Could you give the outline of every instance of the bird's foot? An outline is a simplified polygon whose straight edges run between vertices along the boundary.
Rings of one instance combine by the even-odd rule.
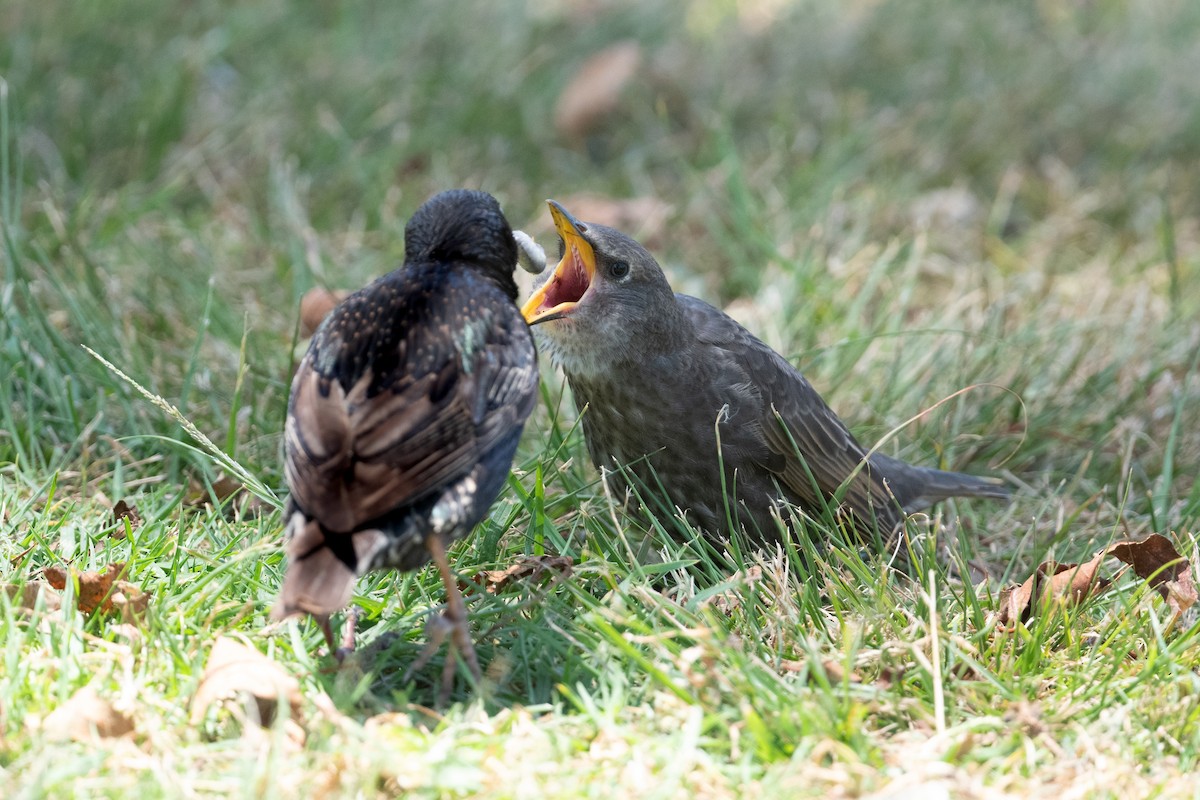
[[[446,591],[447,605],[443,614],[430,620],[427,626],[430,642],[405,675],[404,682],[418,669],[426,664],[448,634],[450,643],[442,675],[442,686],[438,696],[438,706],[444,706],[449,697],[457,667],[456,653],[461,655],[477,686],[481,681],[481,673],[467,623],[467,613],[465,603],[457,584],[457,579],[449,565],[444,544],[438,535],[430,535],[425,542],[432,560],[439,570]]]
[[[410,666],[403,676],[402,683],[408,683],[412,676],[426,665],[436,653],[450,632],[451,627],[443,615],[438,615],[430,618],[425,627],[426,634],[428,641],[417,658]]]
[[[405,673],[403,682],[407,683],[413,675],[427,664],[445,641],[449,638],[448,650],[442,672],[442,683],[437,700],[438,707],[443,707],[447,704],[453,685],[458,663],[458,656],[462,657],[476,684],[481,682],[482,675],[470,635],[466,617],[456,618],[448,608],[443,614],[432,617],[426,625],[427,643],[417,658]]]
[[[451,620],[448,615],[444,615],[451,626],[451,651],[447,660],[450,667],[444,667],[442,695],[448,697],[453,681],[454,669],[457,665],[457,658],[453,658],[455,650],[461,656],[469,671],[475,684],[480,684],[482,679],[481,671],[476,654],[465,614],[460,618]]]

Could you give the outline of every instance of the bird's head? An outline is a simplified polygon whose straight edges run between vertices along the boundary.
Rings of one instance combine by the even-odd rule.
[[[646,357],[653,350],[669,345],[682,319],[674,294],[659,264],[641,244],[613,228],[577,220],[561,205],[550,199],[550,211],[560,239],[560,260],[546,281],[537,288],[521,310],[529,325],[536,326],[549,353],[569,373],[593,373],[605,370],[613,363]]]
[[[495,198],[486,192],[461,189],[440,192],[424,203],[412,216],[405,229],[405,244],[406,258],[446,262],[463,262],[475,265],[499,277],[506,277],[511,282],[512,271],[517,262],[517,245],[511,228]]]

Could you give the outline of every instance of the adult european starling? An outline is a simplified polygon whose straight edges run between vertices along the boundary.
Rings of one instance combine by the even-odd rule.
[[[405,265],[343,300],[319,326],[293,380],[285,432],[286,479],[291,493],[285,516],[289,563],[275,614],[280,617],[307,612],[318,619],[332,648],[329,615],[349,604],[356,576],[378,569],[414,570],[432,558],[445,583],[450,640],[478,680],[479,669],[466,623],[465,606],[446,556],[447,545],[470,532],[488,510],[506,480],[522,428],[536,401],[536,353],[531,334],[516,306],[517,241],[496,200],[484,192],[457,190],[438,194],[419,208],[405,228]],[[451,651],[443,678],[443,693],[448,692],[456,663]],[[435,636],[414,669],[425,662],[441,637]]]
[[[577,405],[592,462],[609,474],[611,488],[624,495],[631,478],[643,491],[660,492],[698,528],[713,535],[741,526],[758,543],[777,541],[781,500],[817,514],[826,506],[849,520],[861,535],[873,527],[888,538],[905,515],[953,496],[1008,497],[1008,490],[997,480],[914,466],[863,447],[796,368],[724,313],[698,299],[673,292],[656,260],[637,242],[612,228],[576,220],[559,203],[548,202],[562,244],[561,259],[550,278],[535,291],[522,310],[529,324],[538,326],[542,347],[564,371]]]

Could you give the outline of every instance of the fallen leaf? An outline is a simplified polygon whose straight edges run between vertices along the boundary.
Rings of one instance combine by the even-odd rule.
[[[62,740],[69,739],[81,742],[90,742],[95,735],[104,738],[112,738],[128,735],[134,731],[134,725],[129,717],[115,709],[112,704],[100,697],[92,685],[80,689],[68,700],[49,714],[42,722],[42,729],[50,738]]]
[[[1099,576],[1099,568],[1107,557],[1114,557],[1131,566],[1136,574],[1150,582],[1172,609],[1176,617],[1197,602],[1197,593],[1189,562],[1181,557],[1167,538],[1154,533],[1144,541],[1115,543],[1100,551],[1089,561],[1082,564],[1060,564],[1052,561],[1041,563],[1030,578],[1019,586],[1011,587],[1001,593],[997,623],[1003,627],[1017,620],[1026,621],[1035,607],[1050,599],[1076,604],[1094,594],[1102,593],[1111,587],[1112,581]]]
[[[126,534],[125,520],[128,520],[130,531],[137,530],[142,521],[137,507],[123,499],[114,504],[113,511],[112,524],[118,526],[112,536],[117,539],[123,539]]]
[[[51,587],[64,592],[69,578],[77,582],[77,608],[84,613],[90,613],[97,610],[106,614],[119,609],[125,622],[133,622],[142,618],[152,596],[130,582],[119,579],[127,567],[123,561],[109,565],[104,572],[67,570],[60,567],[47,567],[42,574]]]
[[[189,479],[188,492],[184,499],[184,504],[193,507],[203,507],[209,505],[214,499],[218,503],[223,503],[244,489],[243,485],[237,480],[221,474],[207,486],[194,478]]]
[[[490,593],[497,594],[516,581],[524,579],[534,582],[541,580],[544,575],[551,574],[550,586],[552,586],[572,574],[573,559],[567,556],[545,555],[522,558],[504,570],[485,571],[478,574],[475,579],[482,581]]]
[[[580,140],[592,132],[619,107],[622,92],[638,72],[643,60],[640,46],[633,40],[623,40],[607,47],[585,60],[559,95],[555,108],[554,121],[556,129],[565,139]]]
[[[31,610],[35,608],[40,598],[46,611],[55,611],[61,607],[61,600],[59,595],[46,581],[34,580],[21,585],[11,584],[3,584],[0,589],[6,593],[10,600],[16,600],[20,607]]]
[[[152,597],[151,593],[144,591],[135,585],[125,581],[117,581],[114,585],[114,589],[111,599],[112,605],[120,611],[123,622],[128,625],[136,625],[143,622]]]
[[[65,591],[68,579],[72,578],[78,582],[77,605],[80,611],[89,613],[98,609],[105,613],[111,611],[113,607],[112,595],[114,590],[114,584],[123,572],[126,566],[124,562],[118,562],[109,565],[104,572],[87,571],[83,572],[69,571],[61,567],[48,567],[43,570],[43,576],[52,587],[60,591]]]
[[[238,481],[225,475],[221,475],[211,485],[212,491],[218,501],[223,502],[238,493],[243,489],[243,485]]]
[[[1138,542],[1123,542],[1115,544],[1108,548],[1108,553],[1130,565],[1138,576],[1147,580],[1161,595],[1177,616],[1197,603],[1197,591],[1192,573],[1190,562],[1182,557],[1168,539],[1160,534],[1153,534],[1146,539]]]
[[[1042,563],[1025,583],[1001,592],[999,624],[1004,625],[1013,620],[1026,621],[1033,608],[1050,599],[1064,599],[1070,603],[1078,603],[1091,594],[1101,592],[1109,587],[1110,581],[1097,577],[1098,570],[1105,557],[1103,552],[1084,564],[1048,562]]]
[[[227,637],[219,637],[212,648],[201,680],[192,698],[190,720],[193,725],[202,721],[209,708],[216,703],[231,697],[252,698],[257,707],[257,721],[264,727],[271,725],[281,701],[289,704],[293,721],[299,717],[302,698],[298,681],[277,664],[254,649]]]
[[[316,287],[305,293],[300,302],[300,334],[304,339],[312,336],[323,321],[333,309],[351,293],[344,290],[331,290],[321,287]]]

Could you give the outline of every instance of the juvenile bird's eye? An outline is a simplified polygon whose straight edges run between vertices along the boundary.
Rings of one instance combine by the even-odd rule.
[[[624,261],[614,261],[609,264],[607,270],[611,278],[619,280],[628,276],[630,272],[630,267],[628,263]]]

